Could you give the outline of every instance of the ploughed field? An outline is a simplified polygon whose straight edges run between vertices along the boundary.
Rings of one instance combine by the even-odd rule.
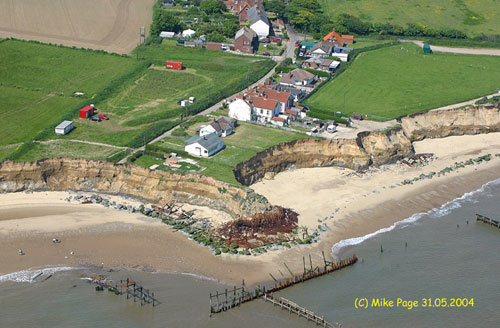
[[[334,15],[341,13],[347,13],[357,16],[370,23],[390,23],[404,26],[408,23],[415,23],[435,29],[458,29],[470,34],[475,35],[483,33],[487,35],[499,34],[500,28],[500,7],[497,0],[478,0],[474,1],[466,0],[407,0],[403,1],[397,0],[386,0],[382,1],[376,0],[320,0],[323,10],[327,13]]]
[[[70,0],[48,1],[18,0],[0,0],[0,37],[12,37],[20,39],[33,40],[49,43],[104,50],[108,52],[128,53],[134,49],[137,45],[140,27],[145,27],[149,30],[152,19],[152,6],[156,0]]]
[[[407,114],[427,110],[461,102],[497,92],[500,88],[500,57],[494,56],[462,55],[458,54],[436,53],[424,55],[422,49],[413,44],[401,44],[363,53],[356,57],[348,69],[322,87],[305,102],[312,107],[312,112],[329,116],[337,111],[367,115],[369,119],[380,120],[389,120]],[[344,108],[344,94],[345,96],[345,111]]]

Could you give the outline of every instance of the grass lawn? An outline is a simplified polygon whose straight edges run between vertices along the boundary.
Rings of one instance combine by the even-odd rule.
[[[356,42],[354,44],[346,45],[351,48],[358,49],[373,46],[386,43],[392,42],[392,40],[378,40],[370,39],[356,38]]]
[[[352,113],[367,114],[371,119],[382,120],[389,120],[405,114],[427,110],[472,99],[496,92],[500,89],[500,57],[435,53],[431,55],[424,55],[420,48],[412,44],[404,44],[371,51],[360,54],[345,72],[325,85],[306,101],[313,111],[331,114],[337,111],[343,111],[344,97],[345,92],[346,105],[345,112]]]
[[[27,152],[22,155],[18,160],[25,161],[33,161],[46,158],[60,157],[71,158],[80,158],[94,160],[107,160],[112,156],[121,151],[120,149],[109,147],[85,144],[85,143],[74,142],[63,140],[59,140],[46,144],[37,144]]]
[[[22,142],[30,140],[41,130],[49,125],[59,123],[61,117],[85,99],[91,101],[93,96],[115,79],[135,68],[138,62],[134,59],[88,51],[13,40],[8,40],[0,43],[0,145]],[[77,91],[86,93],[81,97],[72,96]]]
[[[211,158],[196,158],[200,165],[207,168],[200,173],[236,185],[240,185],[235,179],[232,170],[237,164],[252,157],[257,153],[269,147],[283,142],[287,142],[298,139],[310,138],[305,135],[278,129],[266,127],[248,123],[239,122],[239,126],[235,129],[235,133],[223,139],[226,146],[226,148]],[[164,142],[159,142],[154,145],[156,145],[172,151],[184,151],[184,143],[181,139],[166,138]]]
[[[479,34],[483,33],[488,35],[497,34],[500,30],[500,7],[498,1],[492,0],[456,0],[452,1],[446,0],[408,0],[404,1],[396,0],[385,0],[381,1],[373,0],[319,0],[324,11],[333,15],[341,13],[346,13],[355,15],[364,20],[374,23],[383,23],[388,22],[404,26],[407,23],[419,23],[436,29],[451,28],[462,30],[469,34]]]

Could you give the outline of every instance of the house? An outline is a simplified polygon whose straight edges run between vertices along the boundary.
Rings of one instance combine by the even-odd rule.
[[[79,113],[79,117],[82,118],[89,118],[94,115],[94,109],[95,109],[93,105],[88,105],[90,106],[86,106],[80,109]]]
[[[220,117],[219,119],[215,120],[211,124],[200,129],[200,136],[202,136],[210,134],[215,133],[220,137],[224,137],[228,136],[233,133],[236,121],[234,118],[230,118]]]
[[[243,99],[236,99],[236,100],[230,103],[228,107],[229,107],[229,117],[235,119],[242,121],[252,121],[253,119],[253,107],[247,100]]]
[[[340,35],[334,30],[326,35],[323,39],[323,41],[332,40],[337,42],[338,46],[342,47],[346,45],[347,44],[353,44],[354,42],[354,36],[350,35]]]
[[[202,136],[196,136],[191,138],[186,141],[185,147],[185,151],[194,156],[208,157],[213,155],[224,148],[224,142],[218,137],[216,133],[211,134]]]
[[[340,59],[340,61],[345,62],[347,62],[349,59],[350,54],[353,49],[352,48],[340,47],[335,47],[333,53],[332,51],[331,57],[335,57]]]
[[[286,122],[286,119],[285,119],[281,117],[274,117],[271,119],[271,123],[274,125],[281,126],[281,127],[285,126]]]
[[[329,57],[331,54],[334,48],[334,46],[325,42],[319,42],[321,43],[316,43],[310,50],[310,55],[313,57]]]
[[[163,32],[160,32],[159,36],[163,38],[173,38],[175,36],[175,32],[161,31]]]
[[[256,120],[262,123],[270,122],[273,117],[277,116],[280,112],[281,107],[279,102],[277,100],[267,99],[260,97],[251,97],[250,103],[253,105],[254,113]]]
[[[262,9],[255,5],[247,10],[248,19],[250,28],[257,34],[258,38],[266,38],[270,33],[271,25],[263,9]]]
[[[191,29],[187,29],[182,32],[182,37],[186,38],[190,38],[194,36],[196,32],[197,31],[195,31]]]
[[[354,36],[352,35],[344,35],[344,33],[341,37],[344,41],[345,44],[353,44],[354,42]]]
[[[74,126],[72,121],[64,121],[59,124],[59,125],[55,127],[55,134],[61,135],[65,135],[71,131],[74,127]]]
[[[314,88],[314,84],[317,80],[317,76],[305,70],[301,69],[295,69],[282,76],[280,83],[282,85],[296,88],[303,89],[308,92]]]
[[[250,54],[254,53],[255,49],[257,48],[258,44],[257,34],[251,29],[247,27],[243,27],[236,33],[234,42],[234,46],[235,50],[245,53]]]
[[[291,120],[296,120],[294,119],[300,118],[300,111],[297,109],[286,109],[285,112],[285,114],[288,114]]]
[[[262,97],[269,99],[278,101],[280,103],[280,107],[281,111],[283,111],[288,108],[293,104],[293,98],[290,92],[276,90],[271,88],[260,88],[262,89],[257,89],[256,92]]]
[[[335,60],[322,58],[318,57],[311,57],[302,63],[302,67],[314,69],[323,71],[330,72],[334,71],[340,64],[340,62]]]

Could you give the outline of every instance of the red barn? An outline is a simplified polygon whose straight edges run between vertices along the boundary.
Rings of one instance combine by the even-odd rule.
[[[84,118],[89,118],[94,115],[94,107],[92,106],[85,106],[84,108],[80,109],[79,113],[79,117]]]
[[[174,69],[181,70],[183,65],[183,63],[182,62],[174,61],[166,61],[166,68],[169,69]]]

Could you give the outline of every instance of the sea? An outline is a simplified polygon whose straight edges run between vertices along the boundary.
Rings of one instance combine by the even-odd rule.
[[[281,291],[274,296],[284,297],[344,327],[500,327],[500,229],[476,221],[476,213],[500,220],[500,179],[486,184],[476,191],[467,194],[427,213],[420,213],[369,235],[342,241],[332,246],[333,255],[340,258],[356,254],[360,260],[353,266]],[[313,323],[275,307],[261,300],[244,304],[227,312],[210,316],[209,294],[231,288],[212,278],[178,273],[155,273],[121,270],[110,272],[105,268],[43,268],[42,275],[31,281],[42,269],[37,269],[0,276],[0,327],[125,327],[287,327],[315,327]],[[154,307],[105,291],[98,291],[81,278],[82,273],[90,272],[106,274],[115,281],[129,277],[153,291],[162,304]],[[52,277],[44,282],[41,277]]]

